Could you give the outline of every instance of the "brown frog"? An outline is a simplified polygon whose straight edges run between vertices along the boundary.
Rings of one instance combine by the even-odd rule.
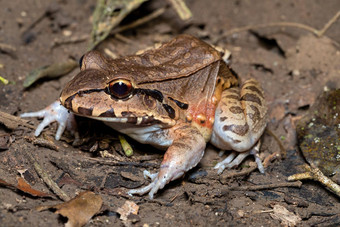
[[[264,172],[263,166],[257,154],[260,144],[259,140],[266,126],[267,110],[262,90],[258,82],[254,79],[246,80],[240,88],[238,84],[238,78],[222,59],[220,53],[206,43],[190,35],[180,35],[157,49],[149,50],[139,55],[129,56],[117,59],[107,59],[98,52],[92,51],[84,55],[81,61],[81,72],[69,82],[63,90],[60,97],[61,104],[56,102],[46,109],[39,112],[21,115],[27,117],[46,117],[38,127],[35,134],[39,135],[43,128],[51,122],[57,120],[60,125],[56,135],[58,140],[67,125],[71,126],[74,119],[72,113],[102,121],[119,132],[123,133],[142,143],[150,144],[166,151],[158,173],[151,174],[144,170],[144,175],[150,177],[153,181],[148,185],[139,189],[129,190],[129,194],[144,194],[149,192],[150,199],[169,182],[180,177],[186,172],[198,164],[203,156],[207,141],[211,143],[220,149],[234,151],[223,161],[217,164],[215,168],[221,173],[226,168],[230,168],[238,165],[250,154],[254,155],[260,171]]]

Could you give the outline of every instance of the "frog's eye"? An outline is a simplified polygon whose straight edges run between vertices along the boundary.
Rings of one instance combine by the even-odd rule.
[[[132,93],[133,89],[133,87],[130,81],[123,79],[118,79],[113,81],[112,81],[109,83],[108,90],[111,95],[117,98],[122,99],[127,97]]]

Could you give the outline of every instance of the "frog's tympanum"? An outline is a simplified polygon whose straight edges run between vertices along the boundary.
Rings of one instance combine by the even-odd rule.
[[[78,115],[102,121],[119,132],[123,133],[142,143],[150,144],[166,151],[158,173],[152,174],[146,173],[153,181],[148,185],[139,189],[130,190],[128,194],[144,194],[149,192],[150,199],[160,189],[173,180],[177,179],[200,162],[208,141],[221,150],[234,150],[229,156],[215,167],[220,174],[225,168],[229,168],[239,165],[248,154],[254,154],[260,171],[265,171],[257,154],[260,144],[259,140],[266,126],[267,109],[262,90],[258,82],[253,79],[247,80],[239,88],[237,74],[228,67],[221,57],[220,53],[206,43],[194,37],[187,35],[181,35],[156,49],[149,50],[139,55],[129,56],[117,59],[107,59],[98,52],[91,51],[84,55],[81,61],[81,72],[71,80],[62,91],[60,98],[62,106],[56,103],[42,111],[24,116],[45,116],[44,121],[37,128],[36,135],[40,134],[41,130],[52,121],[58,120],[60,126],[56,138],[60,137],[67,125],[71,125],[74,116],[66,110]]]

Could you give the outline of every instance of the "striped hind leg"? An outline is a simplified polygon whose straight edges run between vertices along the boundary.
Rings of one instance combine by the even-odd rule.
[[[257,81],[253,79],[249,79],[243,84],[241,88],[236,87],[225,90],[222,94],[221,100],[217,108],[215,115],[215,119],[213,131],[211,139],[211,143],[222,150],[231,150],[235,151],[223,161],[217,164],[215,168],[218,169],[218,173],[222,173],[225,168],[231,168],[237,166],[249,155],[254,155],[256,161],[259,169],[262,173],[264,170],[258,155],[260,144],[259,140],[266,126],[267,113],[267,109],[264,98],[262,89]]]

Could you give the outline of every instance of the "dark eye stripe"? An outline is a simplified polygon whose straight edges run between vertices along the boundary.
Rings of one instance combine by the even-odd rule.
[[[182,109],[188,109],[188,104],[184,103],[172,98],[173,97],[168,97],[168,98],[176,103],[176,105]]]

